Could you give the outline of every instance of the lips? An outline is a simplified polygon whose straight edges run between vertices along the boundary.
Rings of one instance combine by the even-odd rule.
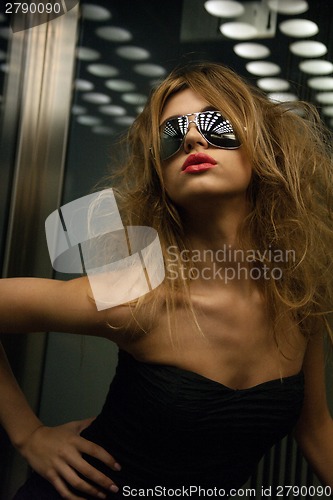
[[[215,159],[204,153],[196,153],[190,155],[185,161],[182,167],[182,171],[188,173],[192,173],[204,171],[209,169],[217,165],[217,163]]]

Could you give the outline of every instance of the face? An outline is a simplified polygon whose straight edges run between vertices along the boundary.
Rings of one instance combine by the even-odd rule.
[[[246,203],[246,191],[250,183],[252,172],[251,166],[241,147],[237,149],[222,149],[212,145],[200,134],[195,123],[190,123],[188,130],[180,150],[162,163],[165,187],[168,194],[175,204],[188,209],[193,206],[193,202],[208,201],[214,202],[235,199],[242,203]],[[175,94],[167,101],[160,120],[161,125],[168,118],[212,109],[211,105],[203,98],[190,89],[186,89]],[[194,120],[194,116],[190,116],[190,120]]]

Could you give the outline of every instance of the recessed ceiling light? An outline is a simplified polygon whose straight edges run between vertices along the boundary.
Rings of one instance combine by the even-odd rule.
[[[74,83],[75,89],[78,91],[90,91],[94,89],[94,86],[92,82],[86,80],[80,79],[76,79]]]
[[[237,1],[219,0],[207,0],[204,5],[205,8],[208,13],[214,16],[228,18],[241,16],[245,11],[244,7],[241,3]]]
[[[100,58],[101,56],[99,52],[93,49],[86,47],[77,47],[76,52],[76,57],[80,60],[88,60],[86,61],[96,60]]]
[[[297,101],[298,99],[297,95],[290,93],[277,92],[274,92],[267,94],[270,100],[280,102],[290,102]]]
[[[116,53],[121,57],[131,60],[144,60],[149,58],[150,56],[150,52],[143,48],[134,46],[123,46],[116,49]]]
[[[305,19],[295,19],[293,20],[288,20],[284,21],[279,25],[280,31],[284,34],[288,36],[297,38],[304,37],[310,37],[316,35],[319,31],[317,24],[312,21]]]
[[[111,100],[111,98],[107,95],[100,93],[86,93],[82,95],[82,99],[88,102],[98,104],[108,104]]]
[[[245,43],[240,43],[234,46],[234,52],[239,56],[244,58],[253,59],[261,59],[269,56],[270,52],[269,48],[264,45],[256,43],[251,43],[243,42]]]
[[[329,74],[333,72],[333,65],[331,62],[323,60],[305,60],[307,61],[303,61],[299,64],[299,68],[304,72],[309,74],[320,75],[325,75]]]
[[[82,106],[77,105],[73,105],[72,108],[72,114],[76,115],[85,114],[87,111],[87,109]]]
[[[221,25],[220,30],[223,35],[229,38],[239,40],[244,40],[254,38],[258,32],[256,28],[252,25],[247,23],[233,22],[229,22]]]
[[[118,42],[123,42],[130,41],[132,38],[132,34],[127,30],[122,28],[111,26],[105,26],[96,29],[96,34],[101,38],[109,41]]]
[[[333,104],[333,92],[323,92],[318,94],[317,93],[316,100],[319,102],[323,104]]]
[[[326,116],[333,116],[333,106],[327,106],[322,108],[322,113]]]
[[[279,92],[284,91],[289,89],[290,85],[290,83],[286,80],[278,78],[262,78],[257,81],[257,83],[258,87],[265,91],[274,92]]]
[[[92,116],[85,115],[81,115],[77,117],[77,122],[83,125],[89,125],[87,126],[97,125],[101,124],[102,120],[100,118]]]
[[[126,109],[120,106],[116,105],[106,105],[108,106],[103,106],[99,107],[99,111],[104,114],[107,114],[113,116],[122,116],[126,114]]]
[[[83,4],[81,9],[82,13],[82,17],[85,19],[93,21],[103,21],[108,19],[111,18],[111,12],[105,8],[98,5],[92,4]]]
[[[275,12],[282,14],[291,15],[300,14],[306,12],[309,8],[308,3],[304,0],[268,0],[268,7]]]
[[[136,87],[134,83],[129,81],[113,79],[114,80],[109,80],[105,82],[106,87],[110,89],[115,91],[128,92],[134,91]]]
[[[291,52],[295,55],[303,57],[321,57],[327,53],[327,47],[322,43],[318,41],[299,41],[291,44],[290,47]]]
[[[250,73],[255,75],[258,76],[272,76],[277,74],[280,73],[281,69],[277,64],[270,62],[254,61],[247,64],[246,63],[246,68]]]
[[[147,96],[142,94],[136,93],[126,93],[121,96],[121,99],[125,102],[130,103],[128,104],[133,104],[137,106],[144,104],[147,100]]]
[[[163,67],[159,65],[146,63],[141,63],[143,64],[138,64],[133,67],[134,71],[139,74],[144,76],[153,77],[157,77],[162,76],[166,74],[166,69]]]
[[[92,132],[97,134],[104,135],[111,135],[114,133],[114,129],[110,127],[104,126],[95,126],[92,128]]]
[[[114,122],[119,125],[126,126],[131,126],[135,119],[136,118],[128,116],[124,116],[122,117],[121,117],[114,119]]]
[[[308,80],[308,83],[309,87],[318,90],[333,90],[333,77],[316,77]]]
[[[97,76],[104,77],[109,77],[116,76],[119,74],[119,70],[116,68],[112,66],[104,64],[91,64],[87,66],[87,71]]]
[[[11,29],[10,31],[9,27],[1,27],[0,30],[0,37],[5,39],[9,39],[11,35]]]

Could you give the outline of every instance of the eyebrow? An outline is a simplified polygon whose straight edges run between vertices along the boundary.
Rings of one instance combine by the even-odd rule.
[[[202,113],[208,111],[216,111],[221,112],[215,108],[213,105],[207,105],[199,111],[198,112],[198,113]],[[182,116],[186,116],[190,114],[185,114],[179,115],[179,114],[177,115],[173,115],[165,119],[160,125],[160,127],[166,123],[167,121],[178,118]],[[196,113],[195,111],[193,114]]]

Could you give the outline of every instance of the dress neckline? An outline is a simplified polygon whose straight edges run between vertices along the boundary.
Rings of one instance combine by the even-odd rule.
[[[163,370],[163,369],[177,373],[188,378],[194,378],[208,384],[215,385],[225,390],[235,393],[244,393],[262,389],[271,387],[272,386],[279,386],[296,382],[302,382],[304,379],[304,374],[302,370],[295,374],[285,377],[281,377],[264,381],[249,387],[243,388],[233,388],[229,386],[194,371],[173,365],[148,361],[139,361],[131,354],[126,351],[120,350],[119,353],[123,352],[127,356],[135,363],[159,370]]]

